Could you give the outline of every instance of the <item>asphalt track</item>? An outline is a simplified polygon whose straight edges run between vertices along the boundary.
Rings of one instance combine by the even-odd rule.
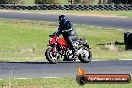
[[[50,64],[47,62],[4,62],[0,63],[0,79],[18,78],[37,78],[54,77],[74,77],[76,76],[78,67],[80,66],[84,68],[88,74],[94,73],[94,74],[98,73],[99,74],[112,74],[110,73],[117,74],[128,74],[132,75],[132,60],[115,60],[111,61],[93,61],[89,63],[73,62],[62,62],[55,64]]]
[[[0,65],[0,79],[19,78],[37,78],[54,77],[74,77],[76,76],[78,67],[81,66],[85,69],[87,73],[92,74],[90,73],[108,74],[112,73],[117,74],[131,74],[132,76],[132,60],[115,60],[111,61],[93,61],[89,63],[71,62],[62,62],[55,64],[50,64],[47,62],[1,62]],[[95,26],[106,27],[122,29],[132,29],[132,18],[116,18],[110,17],[112,18],[100,17],[95,17],[89,16],[85,17],[77,16],[68,16],[69,19],[74,23],[79,24],[83,24]],[[56,22],[58,17],[58,15],[40,14],[26,13],[22,13],[4,12],[0,12],[0,18],[5,18],[18,19],[27,20],[46,21],[51,21]]]
[[[69,14],[68,19],[71,20],[72,23],[77,24],[82,24],[101,27],[106,27],[120,29],[126,29],[131,30],[132,28],[132,18],[126,18],[110,17],[106,17],[90,16],[70,16]],[[42,14],[32,13],[28,13],[12,12],[0,12],[0,18],[7,18],[16,19],[29,20],[44,21],[49,21],[56,22],[59,20],[57,20],[59,15],[51,14]]]

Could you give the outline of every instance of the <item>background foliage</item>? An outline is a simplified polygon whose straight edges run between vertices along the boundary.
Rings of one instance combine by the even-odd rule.
[[[9,4],[20,3],[22,1],[20,0],[0,0],[0,4]]]

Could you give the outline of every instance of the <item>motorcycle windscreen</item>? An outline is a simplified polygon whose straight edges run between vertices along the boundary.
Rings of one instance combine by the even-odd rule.
[[[57,42],[62,46],[65,46],[67,44],[64,38],[59,38]]]

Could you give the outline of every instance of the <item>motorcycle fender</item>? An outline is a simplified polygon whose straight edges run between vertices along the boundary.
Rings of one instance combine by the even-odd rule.
[[[56,47],[52,47],[52,52],[55,52],[56,51]]]

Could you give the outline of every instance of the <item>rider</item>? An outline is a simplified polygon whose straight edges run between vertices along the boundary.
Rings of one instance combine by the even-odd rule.
[[[65,15],[60,15],[59,18],[59,26],[57,34],[58,38],[61,33],[63,37],[66,41],[67,40],[71,47],[74,53],[76,51],[76,47],[74,45],[74,41],[77,41],[78,39],[78,38],[77,34],[73,28],[73,27],[70,21],[68,21]]]

